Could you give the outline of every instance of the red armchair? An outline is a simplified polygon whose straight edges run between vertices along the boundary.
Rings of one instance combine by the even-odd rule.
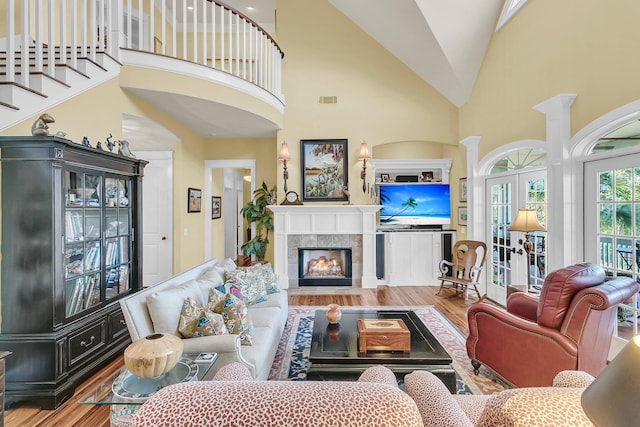
[[[632,278],[620,277],[605,282],[605,271],[596,264],[582,263],[556,270],[546,277],[539,299],[521,291],[508,297],[506,310],[484,303],[473,304],[468,311],[469,334],[465,345],[476,375],[481,365],[488,367],[514,386],[521,387],[550,386],[555,375],[564,370],[582,370],[596,377],[605,367],[617,311],[617,305],[638,292],[638,284]]]

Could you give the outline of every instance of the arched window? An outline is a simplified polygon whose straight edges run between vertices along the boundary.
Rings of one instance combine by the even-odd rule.
[[[530,148],[526,149],[511,152],[501,159],[496,161],[490,172],[490,174],[500,173],[519,169],[523,169],[531,167],[544,166],[546,165],[546,153],[544,150],[535,148]]]

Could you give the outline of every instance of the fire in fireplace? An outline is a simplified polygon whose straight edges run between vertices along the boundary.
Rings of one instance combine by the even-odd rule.
[[[298,282],[299,286],[352,286],[352,273],[351,248],[298,248]]]

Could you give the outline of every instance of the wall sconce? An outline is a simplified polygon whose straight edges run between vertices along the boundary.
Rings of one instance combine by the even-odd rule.
[[[530,263],[530,253],[534,245],[529,240],[530,236],[530,232],[537,231],[542,231],[546,232],[547,230],[537,219],[536,211],[533,209],[519,209],[516,217],[507,231],[516,231],[525,232],[525,237],[524,241],[520,241],[526,253],[527,259],[527,282],[529,286],[531,284],[529,267]],[[512,248],[512,252],[516,252],[515,248]],[[522,254],[522,249],[517,252]]]
[[[363,182],[363,187],[362,185],[363,192],[367,193],[366,176],[366,166],[367,160],[371,160],[371,156],[368,150],[367,143],[363,141],[361,145],[359,154],[358,159],[363,161],[363,165],[361,173],[361,178]]]
[[[286,142],[283,142],[281,146],[280,152],[277,159],[283,162],[283,170],[284,190],[285,194],[288,190],[287,188],[288,172],[287,167],[287,163],[290,158],[290,155],[288,150],[288,146]]]

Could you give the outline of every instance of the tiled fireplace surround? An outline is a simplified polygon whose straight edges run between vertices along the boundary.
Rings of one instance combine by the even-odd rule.
[[[281,285],[285,288],[298,288],[298,247],[311,248],[317,247],[328,248],[352,248],[352,286],[365,288],[378,286],[375,271],[375,250],[376,214],[380,207],[376,205],[341,205],[299,206],[276,205],[268,207],[274,212],[274,271],[279,275]]]
[[[299,268],[298,264],[299,260],[298,248],[340,248],[351,248],[352,252],[351,258],[352,264],[352,284],[361,282],[362,262],[362,236],[359,234],[330,235],[307,234],[303,235],[288,235],[288,251],[287,264],[290,287],[298,287]]]

